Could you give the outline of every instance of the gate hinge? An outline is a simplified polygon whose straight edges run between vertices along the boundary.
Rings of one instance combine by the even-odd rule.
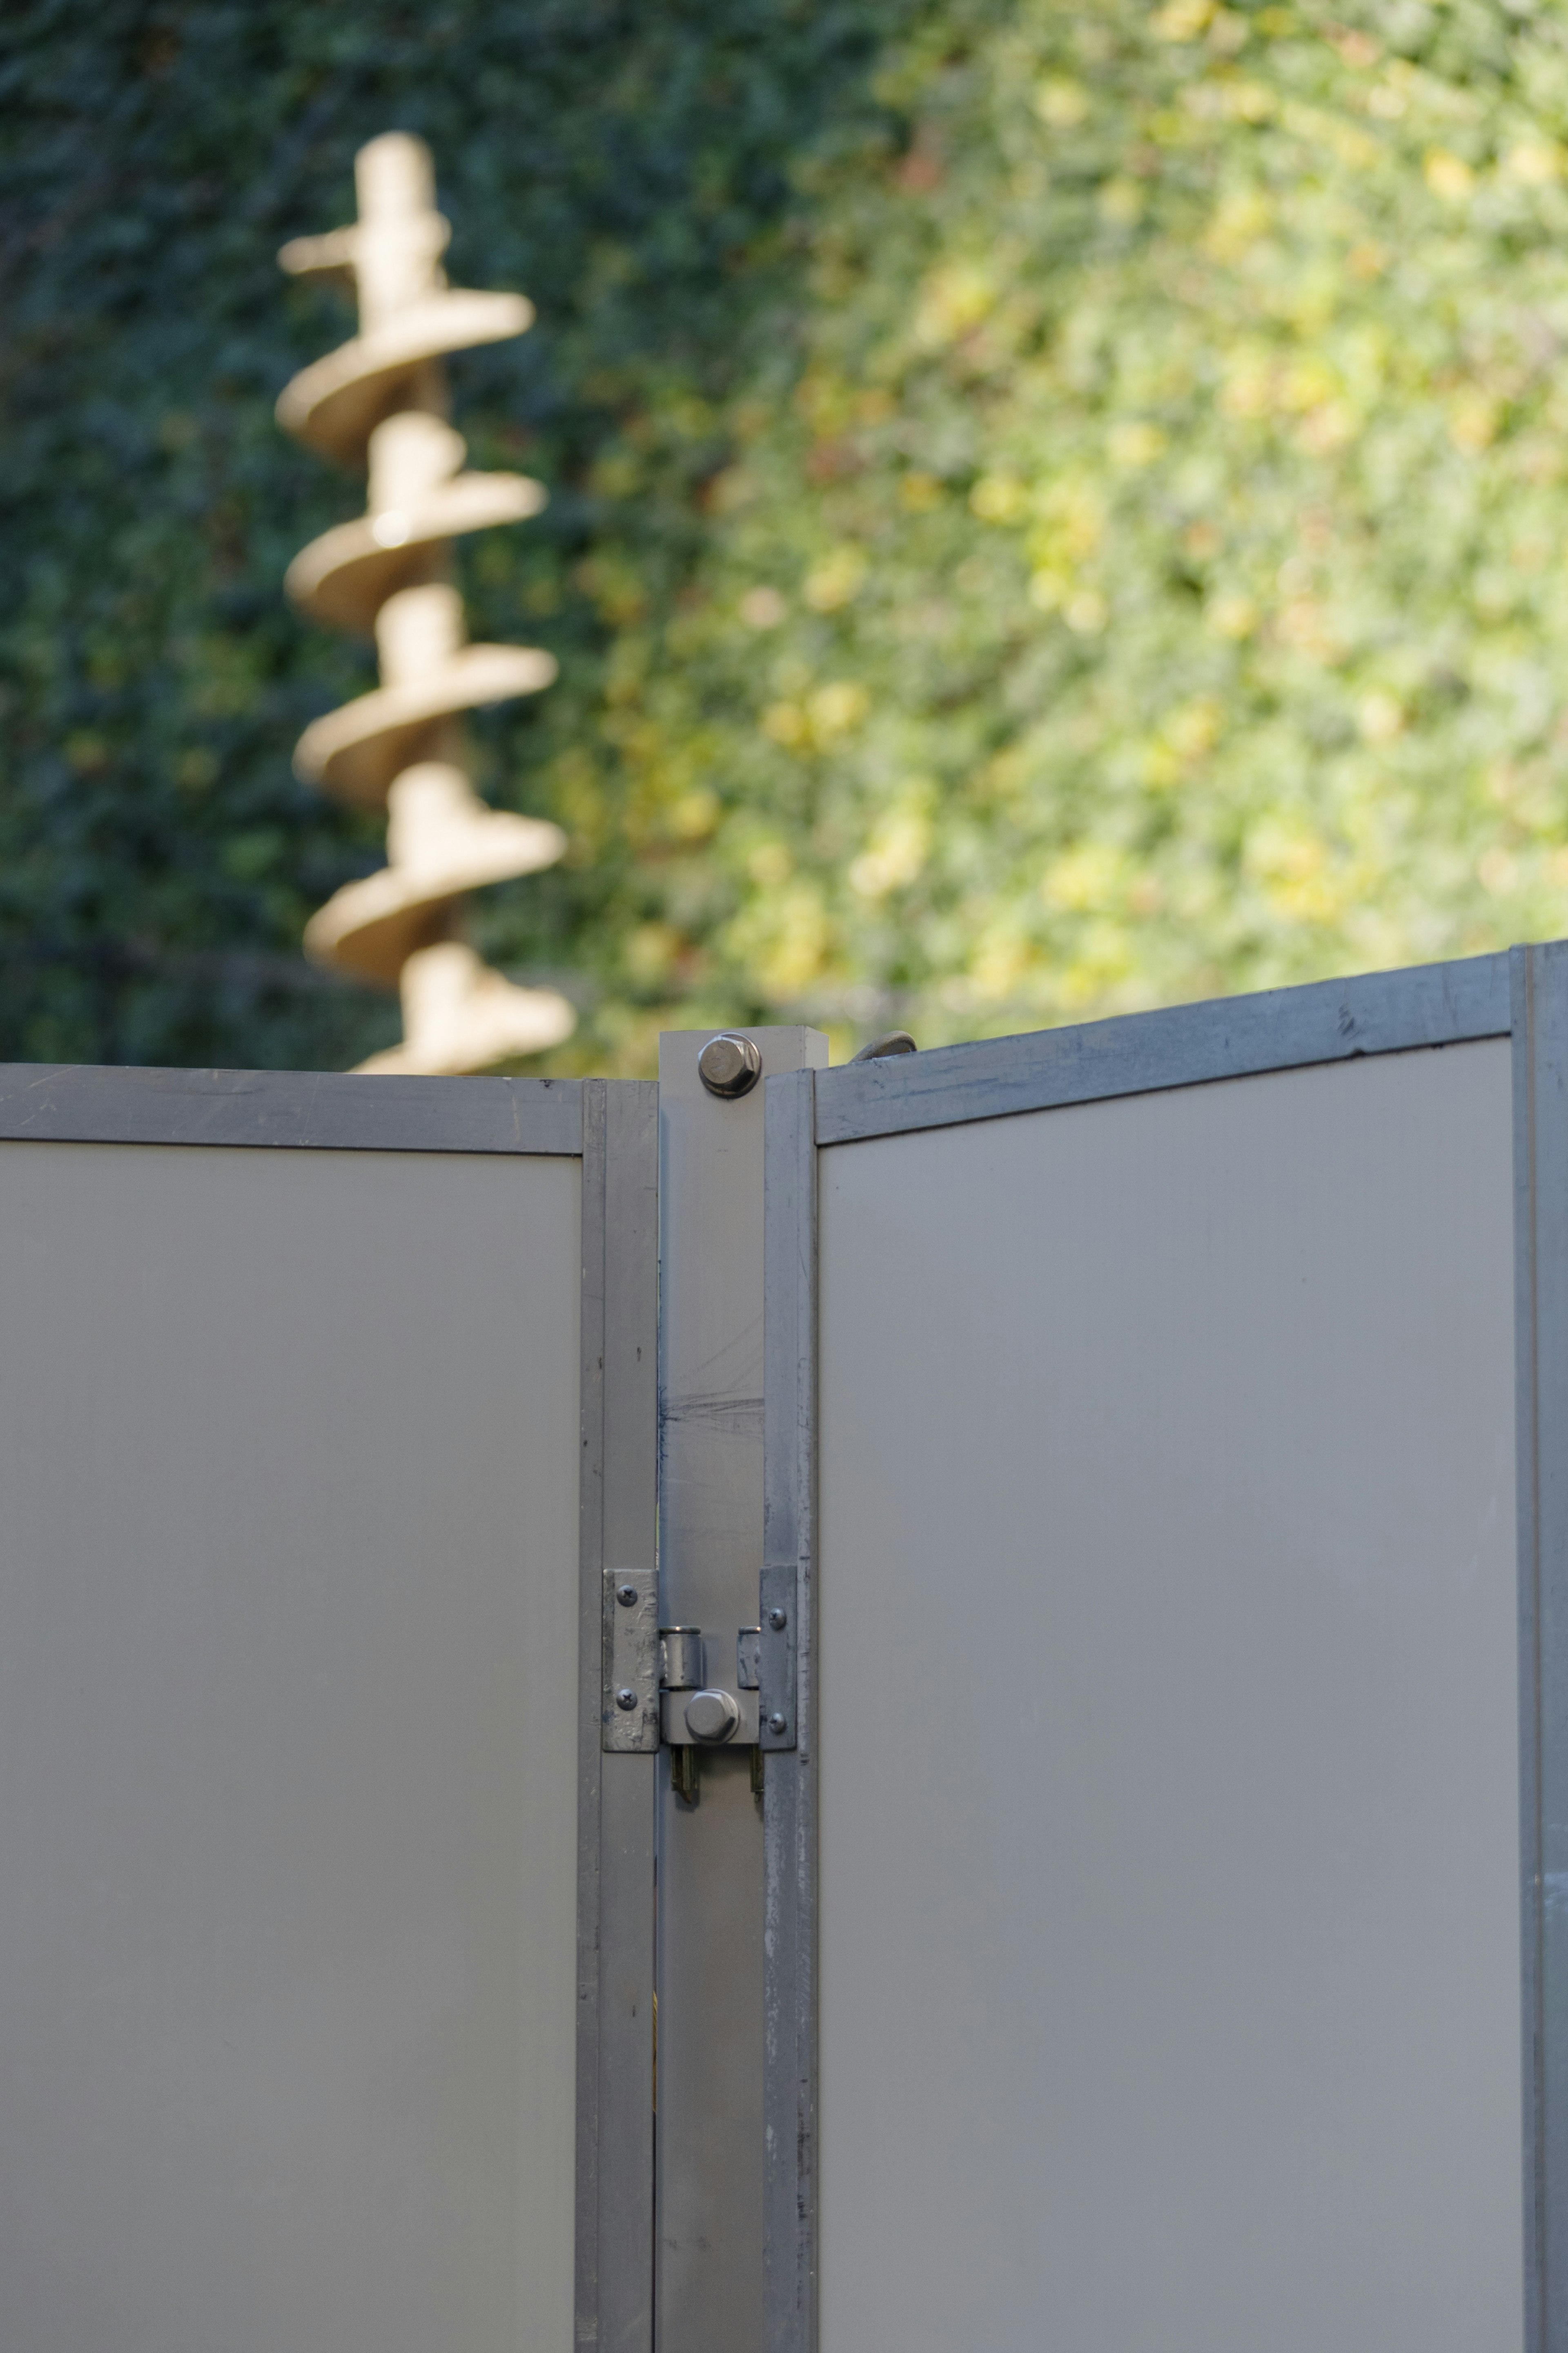
[[[797,1701],[797,1568],[794,1562],[784,1565],[764,1565],[761,1571],[759,1648],[759,1703],[760,1745],[763,1750],[790,1750],[796,1746]]]
[[[603,1636],[602,1748],[610,1753],[649,1753],[660,1746],[659,1641],[657,1571],[605,1569],[604,1588]]]

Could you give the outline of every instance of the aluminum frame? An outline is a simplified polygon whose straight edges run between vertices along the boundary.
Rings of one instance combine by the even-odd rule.
[[[582,1163],[581,1216],[577,2006],[575,2345],[612,2353],[652,2353],[655,1757],[601,1755],[601,1630],[605,1567],[653,1567],[656,1525],[658,1262],[657,1085],[635,1082],[409,1078],[18,1064],[0,1066],[0,1141],[575,1157]]]
[[[1527,2353],[1564,2353],[1568,2346],[1568,1454],[1563,1440],[1568,1426],[1568,942],[1514,951],[1511,978],[1514,1072],[1516,1309],[1521,1698],[1521,1938],[1524,2030],[1525,2286]]]
[[[576,1157],[583,1150],[583,1088],[592,1082],[530,1078],[467,1079],[94,1066],[0,1065],[0,1139],[253,1147],[538,1154]]]
[[[654,2326],[655,1813],[657,1754],[606,1753],[602,1746],[603,1654],[605,1571],[653,1571],[657,1513],[658,1089],[654,1082],[587,1081],[581,1083],[583,1182],[582,1399],[584,1403],[580,1514],[579,1775],[576,2346],[611,2353],[651,2353]]]
[[[670,2353],[754,2353],[764,2306],[763,1836],[752,1778],[753,1748],[731,1746],[681,1752],[700,1763],[699,1802],[691,1807],[672,1788],[668,1747],[658,1768],[659,2093],[658,2127],[658,2342]],[[755,1622],[763,1546],[763,1098],[757,1089],[727,1099],[708,1091],[698,1060],[711,1030],[667,1032],[660,1040],[659,1621],[702,1630],[709,1672],[726,1684],[734,1671],[739,1630]],[[764,1074],[826,1065],[827,1039],[805,1028],[784,1025],[738,1031],[758,1049]]]
[[[1521,1987],[1524,2213],[1523,2353],[1568,2353],[1568,942],[1173,1009],[766,1081],[764,1440],[767,1562],[770,1577],[795,1580],[798,1746],[767,1756],[764,1808],[765,1930],[764,2144],[767,2170],[764,2353],[817,2353],[817,1955],[815,1599],[818,1150],[870,1138],[1358,1058],[1510,1037],[1513,1058],[1520,1655]]]
[[[805,1071],[767,1082],[764,1191],[764,1435],[763,1608],[775,1589],[793,1597],[795,1625],[794,1746],[764,1750],[763,1820],[763,1946],[764,2353],[813,2353],[816,2343],[816,2185],[817,2181],[816,1923],[817,1781],[814,1620],[816,1527],[816,1396],[817,1147],[814,1118],[816,1074]],[[766,1693],[764,1707],[778,1697],[787,1716],[790,1695]]]

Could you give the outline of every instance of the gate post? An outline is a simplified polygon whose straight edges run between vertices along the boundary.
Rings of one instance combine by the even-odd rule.
[[[763,1550],[763,1077],[827,1064],[827,1039],[795,1026],[726,1033],[758,1049],[761,1071],[750,1072],[733,1054],[732,1092],[716,1092],[698,1062],[713,1031],[667,1032],[660,1051],[660,1624],[700,1630],[708,1683],[736,1684],[740,1631],[755,1624]],[[660,2343],[671,2353],[760,2353],[763,2333],[763,1841],[750,1748],[664,1749],[659,1761],[659,2028],[658,2077],[658,2304]],[[696,1767],[694,1804],[671,1789],[670,1757]]]

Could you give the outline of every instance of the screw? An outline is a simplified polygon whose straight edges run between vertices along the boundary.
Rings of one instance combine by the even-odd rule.
[[[771,1629],[775,1631],[783,1631],[787,1624],[787,1611],[782,1607],[774,1607],[768,1612],[768,1622]]]
[[[784,1735],[787,1729],[787,1718],[784,1714],[775,1712],[768,1718],[768,1729],[776,1736]]]
[[[616,1694],[616,1704],[622,1712],[630,1712],[638,1705],[638,1695],[634,1688],[627,1686],[622,1686]]]
[[[731,1100],[748,1092],[755,1084],[763,1068],[760,1051],[752,1040],[736,1033],[720,1033],[706,1043],[699,1057],[698,1067],[701,1082],[710,1092]]]
[[[637,1599],[637,1591],[636,1586],[630,1583],[624,1583],[616,1588],[616,1599],[621,1606],[627,1608],[634,1606]]]

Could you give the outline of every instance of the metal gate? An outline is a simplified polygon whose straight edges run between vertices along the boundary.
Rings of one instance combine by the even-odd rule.
[[[601,1754],[599,1642],[605,1569],[652,1571],[656,1248],[653,1087],[26,1069],[5,1072],[0,1109],[0,2340],[15,2353],[237,2353],[563,2348],[573,2340],[647,2343],[651,2223],[652,1760]]]
[[[1568,2353],[1563,2074],[1568,1370],[1568,949],[1552,948],[827,1070],[825,1040],[801,1029],[667,1038],[658,1085],[13,1069],[0,1082],[0,2339],[21,2353]]]
[[[1556,947],[900,1059],[769,1088],[767,1499],[763,1711],[789,1725],[767,1767],[768,2353],[933,2353],[964,2340],[1004,2353],[1511,2353],[1567,2346],[1563,1923],[1568,1377],[1568,950]]]

